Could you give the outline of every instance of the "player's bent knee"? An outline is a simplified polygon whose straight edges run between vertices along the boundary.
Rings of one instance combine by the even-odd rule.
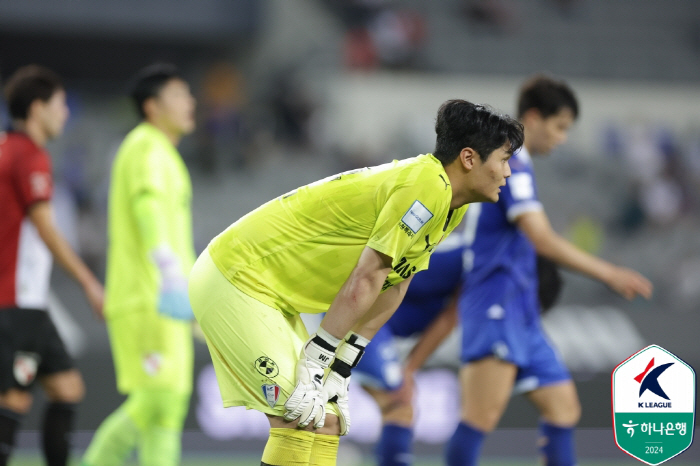
[[[464,413],[462,417],[461,421],[483,432],[488,433],[493,432],[496,428],[501,417],[501,411],[497,412],[495,410],[487,412],[482,412],[477,414],[471,413]]]
[[[150,427],[159,427],[178,430],[181,429],[187,414],[189,403],[189,395],[168,390],[137,389],[130,393],[125,406],[127,411],[138,427],[144,429]]]
[[[413,406],[409,403],[403,402],[388,406],[382,408],[382,419],[384,423],[403,425],[408,426],[412,425],[413,419]]]
[[[542,413],[542,418],[549,423],[561,427],[573,427],[577,425],[581,416],[581,406],[577,399],[563,406],[561,406],[556,409],[549,410]]]
[[[275,416],[266,414],[271,428],[285,428],[294,429],[298,428],[298,420],[288,421],[281,416]],[[310,425],[306,426],[303,430],[313,431],[313,424],[311,423]]]
[[[581,415],[581,407],[580,403],[576,400],[571,403],[565,410],[558,414],[557,419],[553,421],[557,425],[564,427],[573,427],[579,423]]]
[[[41,382],[47,397],[51,402],[68,403],[78,403],[83,400],[85,393],[85,386],[81,375],[76,369],[71,370],[48,375],[42,378]]]
[[[338,416],[331,414],[327,414],[325,420],[324,426],[322,428],[313,430],[316,433],[326,435],[331,435],[340,436],[340,424]]]
[[[33,400],[33,397],[31,393],[27,391],[15,389],[10,389],[0,394],[0,407],[19,414],[27,414],[31,408]]]

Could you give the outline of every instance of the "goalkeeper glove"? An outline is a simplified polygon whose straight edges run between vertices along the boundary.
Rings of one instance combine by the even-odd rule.
[[[284,418],[289,421],[299,419],[298,426],[303,428],[313,421],[315,428],[322,428],[325,422],[325,405],[328,399],[323,395],[322,388],[324,372],[333,358],[340,339],[334,337],[323,329],[319,328],[318,332],[310,337],[305,344],[296,366],[296,374],[297,384],[284,406],[286,410]]]
[[[176,254],[166,246],[161,246],[153,251],[151,255],[160,272],[161,280],[158,304],[158,310],[161,314],[175,319],[184,320],[192,320],[194,316],[189,300],[187,289],[187,277],[181,272],[180,261]]]
[[[351,425],[348,401],[348,391],[351,372],[352,368],[356,367],[364,353],[365,348],[369,340],[356,334],[351,333],[347,340],[343,341],[336,352],[334,360],[324,381],[322,391],[325,397],[328,401],[336,404],[339,412],[340,430],[340,435],[343,436],[348,434]]]

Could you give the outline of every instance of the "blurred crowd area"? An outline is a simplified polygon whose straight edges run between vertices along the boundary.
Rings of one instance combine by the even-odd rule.
[[[431,104],[421,119],[406,118],[357,102],[365,79],[380,75],[400,89],[403,78],[416,75],[420,85],[381,105],[405,109],[443,84],[439,77],[450,76],[454,82],[473,75],[492,82],[507,76],[507,84],[496,90],[502,99],[495,103],[466,84],[457,97],[489,103],[509,114],[514,107],[517,84],[534,72],[548,72],[569,80],[588,79],[595,86],[653,83],[617,106],[635,103],[638,110],[607,115],[581,94],[582,122],[586,129],[550,159],[537,162],[544,202],[558,230],[586,249],[638,268],[657,282],[659,305],[669,309],[689,310],[700,295],[700,110],[679,109],[675,119],[673,104],[643,105],[649,90],[683,85],[689,102],[700,93],[700,9],[693,0],[676,0],[671,8],[662,0],[623,1],[561,0],[431,0],[294,0],[180,1],[180,10],[166,13],[167,1],[141,1],[146,15],[153,15],[153,25],[127,12],[108,20],[99,13],[117,5],[116,0],[74,3],[72,11],[55,14],[56,3],[9,0],[0,5],[0,73],[4,78],[18,66],[39,61],[65,76],[72,116],[63,137],[50,145],[54,161],[58,218],[68,236],[99,274],[104,270],[107,193],[111,161],[123,137],[138,121],[125,92],[128,77],[148,63],[161,59],[179,64],[197,99],[197,131],[182,142],[180,150],[193,175],[197,247],[201,251],[211,237],[244,213],[284,191],[336,172],[432,151],[432,121],[440,100]],[[350,132],[354,121],[371,121],[375,132],[383,134],[379,145],[360,131]],[[351,112],[337,110],[344,97],[355,106]],[[7,124],[7,112],[1,103],[0,122]]]
[[[197,130],[179,145],[192,176],[195,245],[198,252],[231,222],[263,203],[294,188],[338,172],[430,152],[434,147],[434,117],[439,104],[451,97],[489,104],[506,113],[513,112],[519,84],[534,72],[547,72],[570,82],[580,98],[581,114],[566,144],[549,157],[535,160],[540,195],[556,230],[586,250],[641,271],[655,283],[654,299],[627,303],[594,281],[565,273],[561,306],[544,319],[548,329],[575,375],[586,407],[585,427],[608,425],[610,412],[598,402],[608,396],[609,369],[645,344],[657,343],[697,364],[700,286],[700,7],[692,0],[589,0],[179,0],[175,9],[170,0],[139,0],[139,8],[125,9],[121,0],[59,2],[51,0],[3,0],[0,4],[0,80],[27,63],[39,63],[53,68],[65,78],[71,115],[63,137],[50,144],[56,182],[54,204],[61,229],[99,277],[104,277],[106,248],[106,214],[111,162],[125,134],[139,122],[127,95],[127,80],[140,68],[157,60],[178,64],[197,99]],[[105,326],[93,320],[78,289],[56,270],[52,286],[67,316],[74,315],[76,328],[67,340],[77,345],[81,332],[87,349],[79,361],[90,378],[83,427],[93,429],[107,413],[106,397],[116,405]],[[524,407],[515,409],[504,425],[518,427]],[[210,362],[204,348],[198,349],[198,370]],[[6,105],[0,98],[0,126],[8,124]]]

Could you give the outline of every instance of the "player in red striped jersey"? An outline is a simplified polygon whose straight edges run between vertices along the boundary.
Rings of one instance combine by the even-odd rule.
[[[52,71],[35,64],[18,69],[10,78],[5,87],[5,94],[12,122],[10,131],[0,134],[0,242],[0,374],[0,466],[6,465],[14,443],[14,437],[22,416],[29,411],[32,403],[31,386],[39,379],[49,401],[43,424],[43,448],[48,466],[62,466],[67,463],[70,437],[76,405],[83,399],[84,387],[81,375],[75,367],[46,311],[52,258],[56,259],[82,287],[95,313],[101,316],[103,299],[102,286],[57,230],[53,217],[51,202],[52,186],[51,162],[44,145],[61,134],[68,117],[65,91],[59,77]]]

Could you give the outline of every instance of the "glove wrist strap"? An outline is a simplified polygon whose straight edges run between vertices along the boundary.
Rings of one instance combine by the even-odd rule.
[[[349,343],[355,346],[360,347],[363,349],[370,343],[370,340],[364,337],[351,331],[346,335],[345,340]]]
[[[342,377],[346,378],[350,377],[351,373],[351,366],[347,363],[336,356],[336,358],[331,365],[330,369],[335,372]]]
[[[336,338],[321,328],[319,328],[319,331],[310,338],[304,348],[304,352],[307,359],[315,362],[324,368],[328,367],[334,357],[337,346],[340,340]]]
[[[339,360],[341,361],[351,368],[353,368],[357,366],[363,355],[366,347],[370,340],[351,332],[346,338],[346,339],[338,348],[335,355],[336,361]]]
[[[343,340],[334,336],[328,332],[322,327],[319,326],[315,335],[320,338],[330,345],[334,351]]]

